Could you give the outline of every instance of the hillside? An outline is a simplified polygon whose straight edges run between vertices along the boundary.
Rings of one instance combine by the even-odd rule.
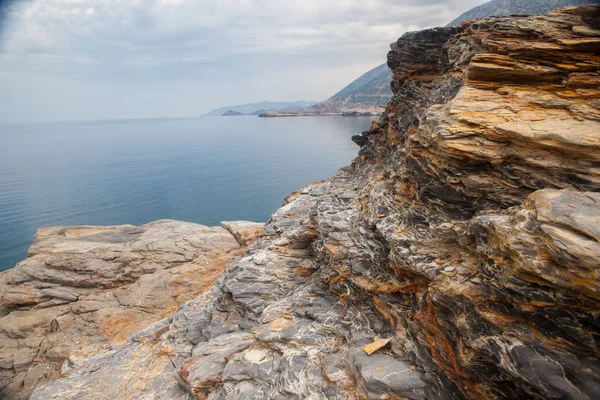
[[[283,110],[275,111],[271,110],[260,114],[261,117],[299,116],[310,115],[323,115],[340,114],[345,113],[350,114],[377,115],[382,113],[385,106],[390,99],[392,94],[390,87],[392,76],[391,72],[386,64],[381,64],[362,75],[328,99],[320,103],[298,110]]]
[[[243,113],[231,110],[229,110],[223,114],[221,115],[224,116],[243,116],[247,114],[243,114]]]
[[[589,4],[599,4],[600,0],[494,0],[476,7],[464,13],[454,20],[450,22],[447,26],[456,26],[462,22],[492,16],[523,15],[543,14],[555,9],[570,6]]]
[[[382,112],[384,107],[390,99],[392,94],[390,87],[392,75],[386,64],[383,64],[362,75],[350,84],[330,98],[323,102],[307,108],[302,112],[310,112],[318,114],[329,113],[348,113],[353,112],[377,114]]]
[[[366,73],[362,75],[340,91],[331,97],[330,99],[336,99],[351,95],[357,93],[362,87],[378,77],[383,74],[389,74],[391,78],[391,72],[385,63],[384,63],[374,68]]]

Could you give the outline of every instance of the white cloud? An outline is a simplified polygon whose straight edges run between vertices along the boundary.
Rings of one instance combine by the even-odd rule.
[[[467,9],[486,0],[305,0],[299,1],[255,0],[27,0],[14,7],[5,24],[6,28],[0,40],[0,74],[27,73],[53,77],[53,82],[75,82],[92,85],[118,84],[123,81],[143,85],[150,80],[165,86],[186,83],[199,87],[237,80],[237,94],[251,102],[255,98],[297,100],[309,86],[315,90],[310,99],[324,99],[372,66],[384,62],[390,43],[406,31],[445,24]],[[289,78],[295,74],[319,82],[323,79],[318,74],[330,76],[326,71],[336,71],[324,85],[309,85],[297,79]],[[199,103],[200,107],[211,108],[222,104],[209,104],[215,100],[208,97]],[[259,81],[266,90],[258,94],[254,86]],[[279,87],[273,87],[265,82],[278,82]],[[48,94],[55,88],[48,86]]]

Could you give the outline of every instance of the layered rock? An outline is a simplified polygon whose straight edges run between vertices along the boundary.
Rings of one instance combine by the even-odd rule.
[[[2,398],[11,399],[28,398],[36,385],[55,379],[88,358],[105,352],[118,345],[123,344],[128,336],[175,312],[180,305],[196,297],[211,287],[230,261],[243,253],[244,240],[249,241],[263,225],[242,221],[223,223],[227,228],[205,226],[191,223],[164,220],[137,227],[129,225],[102,227],[85,226],[71,227],[53,227],[38,229],[35,241],[29,250],[29,258],[0,275],[0,302],[2,313],[0,320],[0,370],[2,374],[1,389]]]
[[[594,399],[600,397],[599,313],[600,199],[599,133],[600,7],[580,7],[557,11],[544,16],[492,18],[463,24],[456,28],[441,28],[406,34],[392,45],[387,62],[394,74],[393,97],[382,120],[354,141],[362,146],[359,158],[328,180],[310,185],[286,198],[287,204],[274,213],[245,256],[233,262],[210,290],[178,309],[177,313],[135,334],[123,345],[89,359],[57,382],[37,388],[32,399],[188,399],[289,399],[358,398],[381,399]]]
[[[431,398],[566,398],[591,399],[600,396],[598,337],[598,241],[592,232],[598,229],[599,152],[600,138],[598,68],[600,64],[599,7],[581,7],[554,12],[546,16],[499,18],[478,21],[453,28],[426,31],[405,36],[392,46],[388,61],[395,73],[393,87],[396,94],[383,124],[362,136],[362,158],[354,162],[357,168],[370,169],[379,164],[381,175],[363,195],[363,217],[375,225],[389,247],[388,267],[376,279],[383,282],[399,275],[406,277],[409,290],[398,288],[399,293],[375,293],[373,300],[380,312],[394,326],[401,353],[433,373],[427,374]]]

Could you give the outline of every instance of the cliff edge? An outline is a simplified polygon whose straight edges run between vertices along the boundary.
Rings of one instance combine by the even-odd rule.
[[[197,224],[162,219],[145,225],[49,227],[39,229],[26,259],[10,270],[0,273],[0,399],[27,399],[38,385],[57,379],[92,357],[106,352],[124,343],[130,335],[174,313],[178,307],[208,290],[232,260],[242,255],[246,244],[255,238],[263,224],[241,221],[223,222],[221,227],[209,227]]]
[[[418,399],[600,399],[600,269],[600,6],[561,9],[546,15],[493,18],[406,34],[393,44],[387,62],[394,75],[393,96],[381,121],[353,140],[361,146],[360,156],[330,179],[309,185],[285,199],[287,204],[275,212],[246,254],[229,265],[211,288],[167,317],[129,337],[126,343],[90,357],[56,381],[36,388],[31,399],[318,399],[331,398]]]

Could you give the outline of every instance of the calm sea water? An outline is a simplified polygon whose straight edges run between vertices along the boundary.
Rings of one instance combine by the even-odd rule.
[[[141,224],[164,218],[189,221],[210,225],[218,224],[222,220],[243,220],[264,221],[283,203],[284,196],[310,182],[328,177],[355,157],[358,149],[350,140],[351,135],[368,129],[371,117],[312,117],[290,118],[227,117],[205,117],[192,119],[134,120],[40,124],[34,125],[0,125],[0,270],[8,269],[24,258],[38,227],[57,225],[82,225]]]

